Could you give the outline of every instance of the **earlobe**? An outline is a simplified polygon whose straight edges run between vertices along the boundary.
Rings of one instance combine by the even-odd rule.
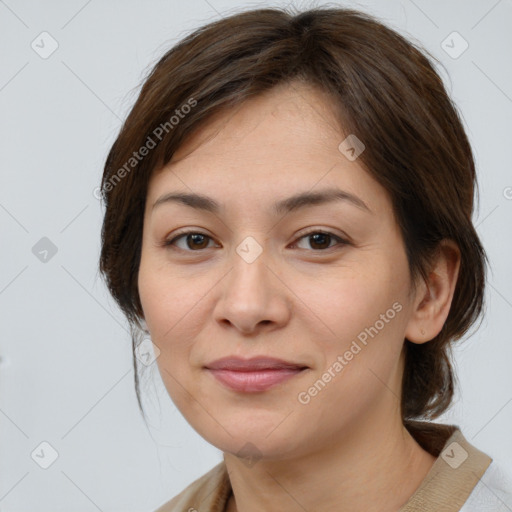
[[[443,328],[449,313],[457,281],[460,265],[460,251],[457,245],[451,240],[446,239],[440,242],[437,258],[429,275],[428,281],[422,283],[421,292],[418,296],[410,319],[405,332],[405,338],[414,343],[421,344],[429,341],[436,337]]]

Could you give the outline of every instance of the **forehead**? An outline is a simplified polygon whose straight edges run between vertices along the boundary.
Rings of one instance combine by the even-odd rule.
[[[180,146],[169,163],[152,175],[148,192],[149,203],[165,192],[179,191],[200,193],[227,200],[245,201],[254,198],[263,203],[300,192],[330,187],[337,187],[357,195],[375,211],[390,208],[389,199],[385,191],[356,160],[350,161],[337,147],[347,137],[334,113],[335,109],[330,96],[316,88],[301,83],[276,87],[233,108],[220,112],[201,125]]]
[[[172,162],[177,162],[202,147],[200,153],[209,152],[226,143],[230,145],[232,150],[244,149],[244,143],[257,143],[265,134],[269,135],[267,131],[271,127],[273,131],[286,125],[291,135],[297,131],[311,131],[310,135],[334,129],[340,135],[339,121],[333,116],[333,100],[321,89],[305,83],[294,82],[289,84],[281,84],[242,102],[238,105],[218,112],[199,125],[191,135],[184,141],[173,155]],[[287,137],[274,138],[274,144],[285,144]]]

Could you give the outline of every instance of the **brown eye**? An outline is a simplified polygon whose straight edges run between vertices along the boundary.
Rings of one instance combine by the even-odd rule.
[[[328,232],[320,231],[311,231],[300,237],[298,240],[309,239],[309,243],[310,247],[305,249],[323,250],[331,248],[335,246],[330,245],[332,241],[336,241],[339,243],[336,245],[345,245],[349,243],[338,236]]]
[[[172,239],[165,242],[164,246],[170,246],[177,245],[174,243],[180,239],[185,238],[186,247],[176,246],[182,250],[192,252],[203,249],[208,248],[208,242],[213,239],[209,236],[199,232],[186,232],[177,236]]]

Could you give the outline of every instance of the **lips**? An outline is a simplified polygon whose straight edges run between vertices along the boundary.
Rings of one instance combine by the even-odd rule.
[[[294,370],[307,368],[307,366],[302,364],[290,362],[281,359],[264,357],[254,357],[249,359],[245,359],[237,357],[227,357],[215,361],[207,365],[206,368],[214,370],[219,370],[242,371],[246,372],[250,371],[269,370],[284,370],[289,369]]]
[[[306,370],[308,367],[302,364],[287,361],[280,359],[264,357],[257,357],[249,359],[243,359],[235,357],[228,357],[212,362],[205,367],[215,378],[225,386],[233,390],[241,392],[259,392],[267,390],[279,384],[284,382]]]

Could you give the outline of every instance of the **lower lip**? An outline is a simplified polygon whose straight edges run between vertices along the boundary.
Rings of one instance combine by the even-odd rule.
[[[304,369],[287,369],[248,371],[241,371],[208,369],[221,383],[236,391],[249,392],[255,392],[264,391],[301,373]]]

